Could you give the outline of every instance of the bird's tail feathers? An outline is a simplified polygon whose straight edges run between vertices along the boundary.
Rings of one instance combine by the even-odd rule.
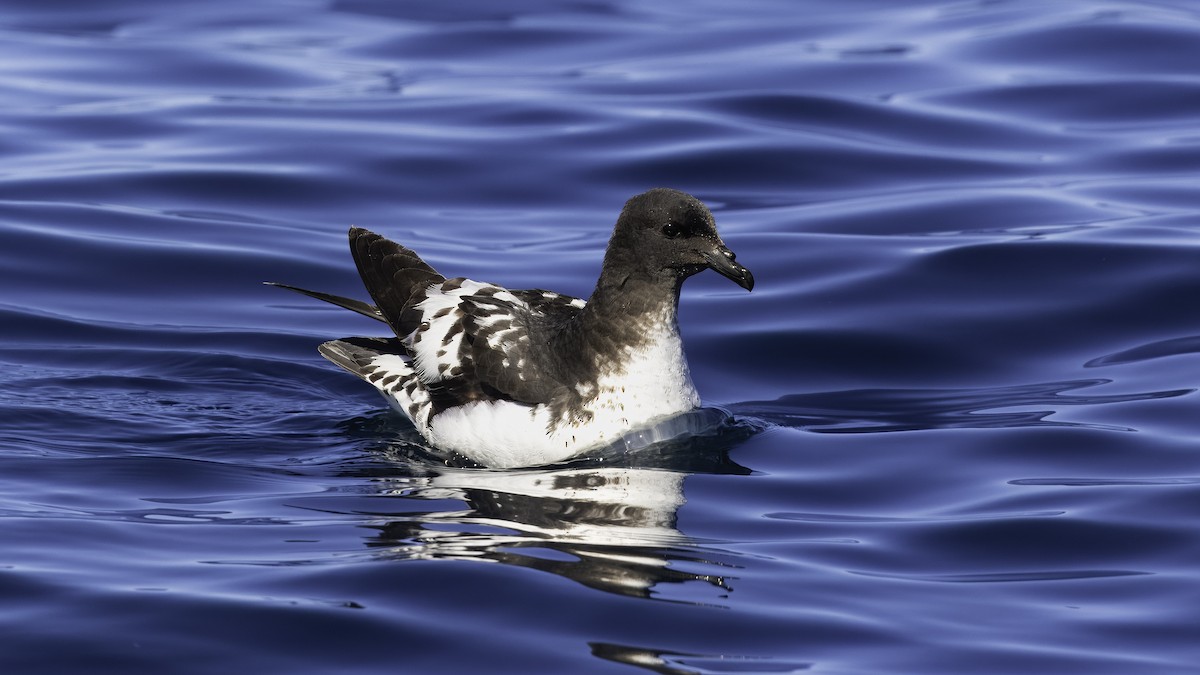
[[[370,375],[379,367],[372,361],[377,357],[385,355],[395,355],[407,360],[408,356],[399,340],[392,338],[349,337],[322,343],[318,348],[319,353],[333,363],[353,374],[370,381]]]
[[[411,311],[413,306],[424,298],[424,292],[432,285],[441,283],[446,279],[423,260],[413,251],[366,229],[356,227],[349,230],[350,249],[364,284],[374,300],[379,311],[398,336],[407,336],[420,325],[420,313]]]
[[[318,291],[314,291],[290,285],[276,282],[264,282],[265,285],[287,289],[358,313],[373,319],[387,323],[386,319],[377,307],[361,301]]]

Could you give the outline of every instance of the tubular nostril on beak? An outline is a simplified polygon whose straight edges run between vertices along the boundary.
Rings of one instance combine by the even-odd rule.
[[[711,269],[731,280],[746,290],[752,290],[754,283],[753,275],[743,266],[735,262],[735,254],[727,247],[723,245],[717,245],[712,249],[701,252],[701,256],[707,261]]]

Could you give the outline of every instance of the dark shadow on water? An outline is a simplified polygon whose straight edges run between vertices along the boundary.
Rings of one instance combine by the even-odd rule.
[[[991,429],[1042,426],[1103,428],[1113,430],[1129,430],[1124,428],[1046,419],[1065,406],[1084,406],[1177,397],[1191,393],[1190,389],[1107,395],[1080,395],[1066,393],[1113,382],[1106,379],[1088,379],[1012,386],[971,389],[869,389],[784,396],[772,401],[749,401],[728,406],[732,412],[774,424],[825,433],[858,433],[963,428]],[[1030,410],[1014,410],[1029,407],[1045,408]]]

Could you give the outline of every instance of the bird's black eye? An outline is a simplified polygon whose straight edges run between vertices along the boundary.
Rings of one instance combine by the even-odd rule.
[[[672,239],[680,236],[683,232],[682,226],[674,222],[669,222],[663,226],[662,231],[665,236]]]

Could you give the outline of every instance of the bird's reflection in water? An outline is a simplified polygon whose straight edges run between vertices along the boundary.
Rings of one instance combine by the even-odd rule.
[[[639,667],[664,675],[700,675],[704,673],[792,673],[812,669],[811,663],[775,659],[714,654],[694,654],[599,642],[591,642],[592,655],[605,660]]]
[[[394,557],[409,559],[468,559],[516,565],[554,573],[599,590],[630,596],[667,598],[678,594],[661,592],[662,585],[701,581],[722,593],[730,590],[724,572],[732,566],[714,559],[720,552],[699,547],[676,527],[677,511],[684,503],[684,480],[693,473],[747,474],[751,471],[729,460],[728,449],[758,429],[717,409],[705,408],[673,419],[653,429],[633,435],[591,457],[538,469],[500,470],[439,466],[413,460],[422,450],[405,443],[393,444],[383,451],[421,472],[383,478],[385,494],[417,499],[461,502],[464,507],[412,512],[372,525],[378,532],[369,543]]]

